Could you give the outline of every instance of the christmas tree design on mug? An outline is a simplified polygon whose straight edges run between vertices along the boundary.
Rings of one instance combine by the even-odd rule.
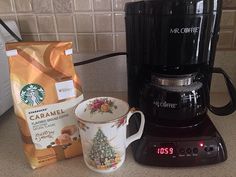
[[[101,129],[98,129],[98,130],[95,136],[92,141],[93,144],[89,153],[89,158],[91,162],[90,164],[96,168],[99,169],[108,169],[116,166],[121,160],[120,156],[114,149],[110,144],[107,137],[104,134]]]
[[[136,110],[130,109],[128,104],[122,100],[116,98],[108,97],[96,97],[87,100],[83,102],[78,105],[75,111],[76,115],[78,118],[78,123],[80,132],[81,140],[83,147],[84,160],[88,168],[94,171],[101,173],[106,173],[114,171],[118,169],[125,162],[126,150],[130,143],[140,138],[142,134],[144,127],[145,120],[142,112]],[[127,126],[131,117],[136,113],[140,114],[141,121],[140,126],[138,132],[127,138]]]

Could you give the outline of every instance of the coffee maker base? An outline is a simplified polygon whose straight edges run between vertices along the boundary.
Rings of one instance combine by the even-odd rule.
[[[134,157],[137,162],[144,165],[160,166],[165,167],[183,167],[204,165],[213,164],[225,161],[227,158],[227,151],[223,140],[221,136],[208,116],[206,115],[202,122],[196,125],[187,127],[170,127],[160,126],[146,123],[144,133],[141,139],[137,141],[132,144],[132,148]],[[131,119],[130,126],[129,128],[131,133],[137,131],[138,124],[139,124],[138,119]]]

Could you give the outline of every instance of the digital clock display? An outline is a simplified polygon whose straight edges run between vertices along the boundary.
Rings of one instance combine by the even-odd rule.
[[[176,149],[174,144],[162,144],[159,146],[155,147],[155,151],[156,155],[160,156],[164,156],[173,155],[175,154]]]

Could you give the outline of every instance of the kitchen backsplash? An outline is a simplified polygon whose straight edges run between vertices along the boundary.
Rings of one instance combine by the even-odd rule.
[[[125,51],[126,49],[125,41],[124,6],[125,3],[132,0],[0,0],[0,18],[5,19],[12,19],[16,21],[19,27],[24,40],[69,40],[73,41],[74,47],[74,51],[84,54],[89,53],[102,52]],[[216,65],[224,68],[227,71],[236,85],[236,51],[234,51],[236,48],[236,0],[224,0],[223,4],[224,8],[222,16],[220,37],[216,59]],[[114,71],[118,70],[112,74],[105,74],[111,71],[106,71],[107,65],[106,61],[98,64],[79,68],[83,73],[83,79],[86,83],[84,84],[85,88],[94,90],[110,90],[123,91],[127,89],[126,81],[122,79],[123,74],[125,78],[125,64],[122,59],[113,62],[118,68],[112,70]],[[217,75],[214,83],[216,87],[212,87],[214,91],[224,91],[226,90],[222,82],[216,82],[221,78]],[[111,83],[104,88],[104,84],[98,84],[101,82],[92,82],[92,80],[97,80],[99,81],[105,78]],[[102,72],[102,78],[96,72],[93,76],[91,73],[94,69],[87,69],[91,67],[98,67],[97,70]]]
[[[14,19],[18,24],[24,40],[72,40],[74,43],[74,49],[83,53],[119,51],[125,51],[126,48],[125,43],[124,6],[125,3],[132,0],[0,0],[0,17],[4,19]],[[229,50],[236,49],[236,0],[225,0],[221,26],[222,26],[221,34],[218,48],[221,50]]]
[[[12,19],[17,21],[24,40],[72,40],[74,44],[74,49],[83,53],[119,51],[126,51],[125,40],[124,13],[123,11],[126,0],[0,0],[0,17],[4,19]]]

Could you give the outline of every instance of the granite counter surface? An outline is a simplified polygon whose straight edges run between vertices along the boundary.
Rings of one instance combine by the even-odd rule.
[[[147,176],[150,177],[236,177],[236,113],[226,117],[219,117],[209,113],[210,116],[218,130],[221,134],[226,144],[228,152],[228,158],[225,162],[218,164],[203,166],[183,168],[168,168],[144,166],[135,162],[130,148],[127,149],[127,155],[126,160],[122,167],[116,171],[108,174],[102,174],[96,173],[88,169],[83,161],[83,157],[81,156],[60,162],[41,168],[34,170],[32,170],[27,162],[23,152],[20,136],[13,109],[11,109],[0,117],[0,177],[86,177],[95,176],[124,177],[128,176],[143,177]],[[117,92],[115,93],[91,93],[85,94],[86,98],[97,96],[112,96],[126,100],[126,94]],[[212,99],[215,105],[221,105],[225,102],[226,98],[225,94],[213,94]]]

